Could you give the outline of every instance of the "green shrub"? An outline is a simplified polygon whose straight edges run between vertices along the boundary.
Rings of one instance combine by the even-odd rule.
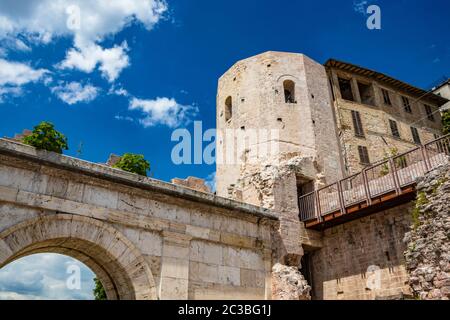
[[[94,286],[93,292],[95,300],[107,300],[107,298],[105,290],[101,282],[96,278],[94,278],[95,288]]]
[[[143,176],[147,176],[147,171],[150,170],[150,163],[146,160],[145,160],[143,155],[132,154],[130,153],[125,153],[120,159],[113,167],[118,168],[125,171],[138,174]]]
[[[446,110],[448,111],[443,112],[442,117],[443,129],[443,133],[445,134],[449,134],[450,132],[450,110]]]
[[[28,145],[41,149],[54,152],[61,154],[64,150],[68,150],[67,138],[61,133],[55,130],[53,124],[49,122],[42,122],[33,129],[32,134],[23,138],[22,142]]]

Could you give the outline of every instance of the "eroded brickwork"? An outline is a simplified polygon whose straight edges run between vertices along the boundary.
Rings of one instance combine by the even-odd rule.
[[[405,233],[410,229],[412,218],[412,204],[408,203],[398,207],[325,230],[323,236],[323,248],[312,253],[311,265],[314,299],[360,299],[365,300],[397,297],[401,295],[410,295],[407,274],[405,268],[405,262],[403,254],[405,247],[403,240]]]

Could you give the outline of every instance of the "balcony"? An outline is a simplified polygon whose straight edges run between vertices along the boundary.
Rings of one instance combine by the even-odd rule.
[[[414,199],[416,194],[416,179],[424,175],[431,170],[449,161],[450,149],[450,135],[446,135],[428,143],[373,165],[356,174],[302,196],[298,198],[300,220],[304,222],[307,228],[321,230],[400,205]]]

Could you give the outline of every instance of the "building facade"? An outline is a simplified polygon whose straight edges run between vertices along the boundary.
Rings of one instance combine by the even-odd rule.
[[[444,98],[374,71],[351,64],[334,60],[328,60],[325,65],[330,82],[341,150],[344,163],[345,174],[349,175],[360,171],[366,166],[393,155],[407,151],[416,145],[431,141],[442,134],[442,126],[439,108],[446,102]]]
[[[437,95],[447,99],[450,99],[450,79],[447,79],[447,80],[443,82],[434,88],[433,89],[433,93],[435,93]],[[441,109],[445,110],[449,110],[450,108],[450,102],[447,102]]]
[[[312,288],[311,297],[318,299],[371,299],[397,297],[411,294],[403,253],[407,249],[402,239],[412,224],[413,202],[408,202],[394,208],[382,210],[376,214],[318,231],[307,228],[299,219],[299,197],[360,171],[371,164],[414,148],[442,135],[442,126],[439,108],[446,103],[447,99],[371,70],[331,59],[323,65],[301,54],[274,52],[268,52],[237,62],[219,80],[217,100],[217,126],[219,132],[231,129],[244,132],[250,128],[276,130],[278,135],[246,146],[235,152],[234,157],[245,159],[239,163],[217,163],[217,194],[271,209],[280,216],[281,250],[284,264],[299,268]],[[256,158],[246,157],[252,149],[277,142],[276,153]],[[217,149],[226,154],[229,141],[219,136]],[[376,288],[367,285],[374,273],[381,286]]]

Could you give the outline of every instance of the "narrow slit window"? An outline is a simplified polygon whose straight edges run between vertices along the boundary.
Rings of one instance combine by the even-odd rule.
[[[433,112],[432,107],[428,105],[425,105],[425,109],[427,116],[428,120],[433,121],[435,121],[435,118]]]
[[[360,163],[364,165],[370,165],[370,161],[367,147],[363,146],[358,146],[358,150],[360,159]]]
[[[232,98],[230,95],[225,101],[225,121],[227,121],[231,120],[233,112],[232,99]]]
[[[341,95],[342,98],[346,100],[353,101],[354,101],[354,98],[351,85],[351,81],[347,79],[339,78],[339,84]]]
[[[412,113],[412,110],[409,99],[406,97],[402,97],[403,107],[404,107],[404,111],[408,113]]]
[[[353,124],[355,135],[355,136],[360,137],[365,137],[364,132],[360,115],[361,114],[357,111],[351,110]]]
[[[385,105],[393,106],[392,105],[392,103],[390,97],[389,91],[388,91],[384,89],[380,89],[382,90],[383,100]]]
[[[413,127],[411,127],[411,131],[413,139],[413,141],[417,144],[421,144],[421,141],[417,128]]]
[[[396,138],[400,138],[400,134],[398,128],[397,122],[393,120],[389,120],[390,127],[392,135]]]
[[[285,99],[285,103],[297,103],[295,97],[295,84],[294,82],[290,80],[287,80],[283,82],[284,94]]]

